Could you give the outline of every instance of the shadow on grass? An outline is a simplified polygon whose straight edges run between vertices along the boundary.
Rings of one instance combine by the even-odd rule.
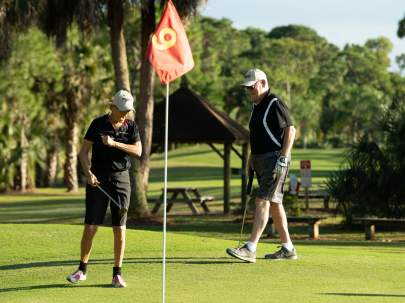
[[[169,258],[166,258],[166,264],[180,264],[197,265],[220,264],[224,264],[241,263],[243,262],[227,257],[214,258],[182,257],[173,257]],[[162,264],[162,258],[126,258],[124,261],[125,264]]]
[[[16,191],[12,191],[4,193],[4,195],[6,195],[17,198],[22,199],[20,198],[25,198],[29,199],[33,197],[58,197],[62,198],[64,197],[67,199],[83,196],[83,192],[72,192],[68,192],[67,190],[63,192],[46,192],[49,188],[41,187],[31,191],[22,192]],[[62,185],[53,185],[51,188],[52,190],[61,189],[66,189],[66,186]],[[84,184],[79,183],[79,187],[85,187],[85,184]]]
[[[30,268],[41,267],[49,267],[60,266],[75,265],[79,264],[77,260],[66,260],[62,261],[52,261],[38,262],[24,263],[16,264],[2,265],[0,266],[0,270],[14,270]]]
[[[170,167],[168,169],[169,182],[182,181],[186,181],[191,180],[196,181],[223,180],[223,167],[215,167],[193,166],[190,165],[186,167],[182,166],[178,166]],[[151,170],[149,182],[159,182],[163,180],[163,168],[152,168]],[[330,176],[333,172],[332,171],[318,170],[312,170],[312,177],[326,177]],[[299,175],[299,170],[293,169],[290,172]],[[232,175],[231,178],[234,179],[240,178],[240,175]]]
[[[81,213],[77,215],[67,216],[63,216],[59,214],[54,214],[53,212],[49,212],[49,216],[50,218],[38,217],[34,218],[28,217],[29,218],[24,218],[20,216],[19,218],[13,218],[12,220],[8,221],[0,218],[0,224],[60,224],[67,223],[71,225],[76,225],[81,224],[83,223],[81,222],[72,223],[73,220],[76,220],[81,219],[82,222],[84,215]],[[108,226],[110,225],[106,225],[104,226]]]
[[[170,154],[170,159],[180,158],[186,156],[192,156],[204,154],[209,154],[207,153],[213,152],[209,149],[205,150],[187,151],[178,151],[174,154]],[[162,153],[158,154],[153,156],[153,161],[163,161],[164,159],[164,154]]]
[[[405,248],[405,243],[400,243],[396,242],[392,243],[386,242],[371,242],[373,241],[368,242],[361,240],[350,240],[346,241],[336,240],[313,240],[307,239],[309,240],[298,240],[293,241],[301,246],[323,246],[321,245],[327,246],[331,246],[331,247],[335,246],[358,247],[390,247]],[[393,252],[398,254],[398,251]]]
[[[166,263],[171,264],[194,264],[196,265],[201,264],[221,264],[240,263],[240,261],[236,261],[233,259],[225,257],[214,258],[204,257],[171,257],[166,259]],[[2,265],[0,266],[0,270],[15,270],[31,268],[44,267],[73,266],[78,265],[78,260],[60,260],[58,261],[54,261],[36,262],[16,264]],[[162,264],[162,258],[156,257],[141,257],[139,258],[124,258],[124,264]],[[89,262],[90,265],[105,264],[113,264],[114,260],[112,259],[96,259]]]
[[[5,223],[11,223],[15,224],[22,223],[28,223],[32,224],[43,223],[57,223],[69,221],[84,217],[84,197],[73,197],[75,198],[49,200],[47,199],[41,200],[13,202],[1,203],[0,205],[2,210],[0,216],[0,224]]]
[[[401,297],[405,297],[405,295],[399,294],[380,294],[362,293],[320,293],[320,295],[337,296],[344,296],[351,297],[349,296],[358,297]]]
[[[192,233],[196,235],[201,236],[212,237],[212,234],[237,234],[240,230],[240,225],[238,225],[227,223],[221,223],[211,222],[203,224],[196,223],[198,224],[189,223],[191,224],[183,223],[169,225],[167,229],[170,232],[184,233],[188,234]],[[156,231],[158,232],[162,230],[162,226],[137,226],[133,228],[139,230],[152,231]]]
[[[405,243],[397,240],[392,242],[370,241],[362,240],[363,235],[363,231],[358,231],[348,230],[340,225],[335,225],[321,226],[321,236],[326,239],[314,240],[309,238],[308,233],[308,228],[306,224],[294,225],[289,227],[290,233],[294,238],[294,242],[300,245],[313,246],[336,246],[359,247],[388,247],[405,249]],[[190,235],[206,238],[211,238],[237,241],[239,238],[241,223],[235,223],[235,220],[241,217],[231,217],[225,218],[205,216],[182,216],[170,218],[174,221],[168,223],[167,231],[181,234]],[[161,226],[136,225],[127,227],[131,229],[150,231],[161,232],[162,228]],[[261,240],[262,243],[279,243],[279,237],[266,237],[267,229],[266,229]],[[252,226],[252,219],[245,221],[244,236],[246,238],[250,234]],[[328,239],[328,237],[333,237],[338,239]]]
[[[198,187],[201,194],[204,195],[208,195],[216,197],[216,200],[222,200],[223,196],[223,186],[213,186],[205,187],[201,188],[197,186],[190,186],[185,182],[183,186],[186,187]],[[230,187],[230,198],[233,199],[240,199],[240,185],[234,185]],[[160,197],[164,185],[162,183],[161,187],[155,191],[155,194],[148,194],[149,198],[153,197],[158,198],[156,197]],[[171,197],[171,194],[169,192],[168,199],[172,198]]]
[[[46,207],[47,208],[52,207],[59,208],[74,207],[81,203],[84,207],[84,195],[79,197],[68,197],[65,199],[56,199],[52,200],[48,199],[40,200],[29,200],[30,198],[28,196],[26,201],[12,202],[1,203],[2,210],[7,210],[4,208],[8,208],[11,210],[15,210],[20,209],[25,211],[29,211],[31,207],[32,208],[39,209]]]
[[[89,288],[111,288],[113,287],[109,284],[98,284],[82,285],[84,284],[78,285],[67,284],[63,284],[59,283],[60,284],[51,284],[37,285],[21,287],[6,288],[0,289],[0,293],[7,292],[25,291],[29,290],[48,289],[55,289],[57,288],[64,289],[72,287]]]
[[[210,180],[218,180],[222,179],[222,175],[223,169],[222,167],[213,167],[191,166],[185,167],[169,167],[168,170],[169,181],[186,181],[192,179],[193,181]],[[152,168],[151,170],[149,182],[158,182],[163,180],[162,175],[163,177],[163,168]]]

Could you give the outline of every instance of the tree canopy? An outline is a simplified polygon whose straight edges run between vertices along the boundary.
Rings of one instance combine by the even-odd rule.
[[[342,146],[358,142],[365,137],[378,143],[384,141],[385,135],[379,131],[381,117],[388,111],[404,102],[403,95],[398,93],[398,86],[404,78],[402,72],[405,68],[405,54],[398,56],[397,60],[400,71],[391,71],[389,55],[393,44],[385,37],[370,37],[363,45],[349,44],[342,49],[331,43],[311,28],[300,25],[279,26],[267,31],[255,28],[236,29],[230,20],[202,17],[196,13],[199,4],[205,1],[175,1],[181,15],[185,17],[186,29],[195,61],[195,68],[185,76],[191,89],[244,125],[248,123],[251,107],[240,84],[246,70],[255,67],[266,71],[272,90],[288,104],[298,131],[297,146]],[[66,161],[61,145],[67,142],[65,130],[69,128],[66,113],[75,108],[79,130],[83,131],[89,123],[89,119],[105,111],[104,102],[113,94],[116,87],[114,79],[110,39],[107,12],[107,1],[58,1],[58,6],[52,1],[9,1],[0,3],[0,46],[2,59],[0,74],[0,106],[2,110],[0,121],[1,136],[0,160],[9,164],[0,170],[0,185],[1,189],[17,187],[16,176],[20,170],[22,154],[27,158],[33,181],[42,168],[47,172],[52,143],[58,143],[59,162]],[[160,101],[164,95],[164,88],[156,82],[144,55],[149,36],[142,37],[147,16],[150,22],[163,8],[160,1],[125,1],[125,17],[124,28],[132,90],[139,98],[138,104],[144,104],[145,100]],[[45,153],[39,149],[25,149],[27,142],[34,146],[46,146],[50,149]],[[404,19],[399,22],[398,36],[402,36]],[[179,87],[181,80],[171,83],[172,91]],[[41,32],[45,32],[56,43],[52,44]],[[98,29],[90,36],[84,35],[92,29]],[[137,111],[146,116],[147,107]],[[59,15],[62,23],[54,23]],[[68,103],[69,99],[79,103]],[[148,91],[140,91],[149,87]]]

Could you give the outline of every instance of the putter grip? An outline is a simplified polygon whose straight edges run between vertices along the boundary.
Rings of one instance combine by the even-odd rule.
[[[250,195],[251,195],[253,182],[254,176],[254,170],[250,168],[249,169],[248,181],[247,186],[247,194]]]

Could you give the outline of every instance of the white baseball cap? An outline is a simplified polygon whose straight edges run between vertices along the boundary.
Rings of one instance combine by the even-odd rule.
[[[264,80],[267,82],[267,78],[265,73],[262,71],[258,69],[254,68],[255,69],[251,69],[246,72],[244,82],[240,85],[245,86],[253,86],[257,81]]]
[[[119,90],[114,96],[112,100],[112,104],[116,106],[119,110],[123,112],[127,111],[134,110],[134,98],[131,94],[131,93],[125,90]]]

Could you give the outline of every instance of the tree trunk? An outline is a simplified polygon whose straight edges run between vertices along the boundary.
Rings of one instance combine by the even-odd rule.
[[[114,67],[115,75],[116,82],[118,89],[123,89],[130,90],[128,67],[126,50],[126,46],[124,34],[123,29],[123,0],[109,0],[108,5],[108,12],[110,27],[110,41],[111,45],[112,57]]]
[[[150,216],[150,211],[148,206],[146,197],[145,192],[143,188],[143,184],[140,171],[140,165],[141,167],[140,159],[136,158],[131,158],[132,169],[132,173],[130,175],[132,187],[131,188],[131,201],[130,206],[128,212],[129,216],[133,218],[145,218]]]
[[[25,123],[26,119],[24,115],[21,122],[20,139],[21,156],[19,168],[19,186],[18,186],[21,192],[25,192],[27,188],[28,165],[28,155],[27,150],[28,144],[27,139],[25,133]]]
[[[130,90],[128,67],[126,52],[125,38],[123,32],[123,5],[122,0],[109,0],[108,5],[108,13],[110,28],[111,49],[116,79],[116,82],[118,89],[125,89]],[[129,215],[137,218],[139,213],[143,216],[149,216],[149,210],[147,204],[146,194],[143,185],[143,179],[139,169],[139,159],[132,159],[132,169],[130,172],[131,183],[132,187],[131,194],[130,210]]]
[[[35,164],[35,187],[42,187],[44,186],[45,174],[44,168],[42,167],[38,161],[36,161]]]
[[[58,120],[60,116],[61,110],[61,105],[60,98],[56,95],[58,94],[55,90],[56,82],[51,82],[46,98],[46,104],[49,114],[47,118],[47,122],[49,127],[49,131],[47,135],[47,139],[49,140],[50,144],[47,149],[46,165],[43,180],[43,185],[46,187],[51,187],[55,185],[57,175],[58,157],[58,146],[61,145],[59,132],[60,128]]]
[[[47,152],[47,160],[46,173],[44,182],[44,186],[47,187],[51,187],[55,184],[57,172],[57,168],[58,158],[57,159],[58,154],[56,146],[51,146],[51,147]]]
[[[67,125],[67,138],[65,154],[66,154],[65,171],[65,180],[68,192],[78,192],[77,164],[77,155],[78,135],[79,131],[78,118],[79,114],[78,111],[78,107],[73,97],[68,95],[67,104],[67,115],[66,119]]]
[[[148,187],[149,172],[150,170],[150,158],[152,141],[153,123],[154,99],[153,91],[154,85],[154,75],[152,67],[147,58],[146,53],[151,35],[154,31],[155,27],[155,5],[153,0],[142,0],[141,5],[141,69],[140,88],[139,105],[137,110],[136,119],[138,123],[142,142],[143,150],[140,165],[140,172],[143,177],[143,185],[146,191]]]

